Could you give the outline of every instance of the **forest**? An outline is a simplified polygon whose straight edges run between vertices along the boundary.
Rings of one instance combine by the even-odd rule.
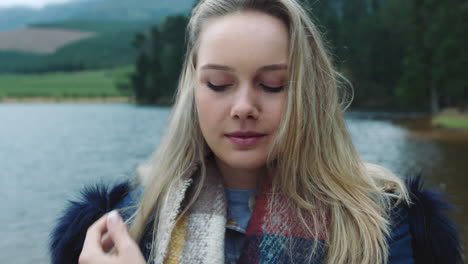
[[[339,0],[318,1],[314,0],[302,0],[325,39],[337,70],[351,82],[354,93],[354,99],[352,107],[362,109],[400,111],[422,111],[435,114],[441,109],[450,107],[466,111],[468,107],[468,75],[465,71],[468,67],[468,35],[466,29],[468,14],[468,0],[448,0],[444,1],[432,0],[355,0],[351,1]],[[168,104],[172,102],[180,71],[184,52],[184,33],[188,20],[187,14],[167,17],[166,20],[147,31],[138,33],[134,38],[133,45],[137,52],[135,73],[127,73],[128,81],[120,81],[120,89],[132,91],[139,103],[146,104]]]

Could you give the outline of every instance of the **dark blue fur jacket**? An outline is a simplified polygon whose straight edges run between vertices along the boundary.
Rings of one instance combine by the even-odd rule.
[[[443,200],[443,193],[433,190],[423,189],[421,177],[415,177],[407,180],[408,188],[413,204],[408,210],[409,225],[412,238],[413,259],[416,264],[452,264],[463,263],[463,255],[457,227],[446,215],[447,211],[454,207]],[[98,185],[83,189],[81,200],[70,202],[62,217],[58,221],[50,237],[50,256],[53,264],[72,263],[77,263],[84,241],[87,228],[104,214],[114,209],[133,204],[138,200],[136,192],[131,190],[129,183],[125,182],[114,186]],[[141,252],[149,251],[145,248],[151,238],[146,236],[140,243]]]

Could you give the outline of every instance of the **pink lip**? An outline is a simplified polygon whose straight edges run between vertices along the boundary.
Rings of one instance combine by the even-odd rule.
[[[226,134],[226,135],[233,144],[238,146],[241,147],[247,147],[252,146],[256,144],[266,136],[267,135],[251,131],[237,131],[232,133]]]

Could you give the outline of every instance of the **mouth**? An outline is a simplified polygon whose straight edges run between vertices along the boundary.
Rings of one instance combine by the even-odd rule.
[[[232,144],[233,144],[239,147],[250,147],[255,145],[264,138],[266,137],[266,134],[258,133],[259,132],[245,131],[236,131],[238,132],[229,133],[224,136],[228,137]]]
[[[234,132],[226,134],[226,136],[231,137],[245,138],[256,137],[261,137],[267,135],[265,134],[264,134],[252,131],[238,131]]]

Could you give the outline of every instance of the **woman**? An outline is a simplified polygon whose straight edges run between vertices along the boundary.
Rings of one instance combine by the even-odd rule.
[[[188,46],[177,95],[167,132],[154,156],[139,168],[137,180],[131,189],[127,184],[117,186],[106,194],[104,190],[88,191],[84,200],[71,206],[55,230],[52,242],[53,263],[74,262],[89,263],[292,263],[426,263],[435,260],[445,264],[460,261],[459,245],[453,224],[441,214],[426,192],[414,187],[411,192],[401,180],[390,172],[376,165],[363,163],[354,148],[343,121],[344,103],[339,100],[338,75],[334,70],[316,28],[303,8],[294,0],[205,0],[194,8],[188,28]],[[425,243],[434,242],[426,237],[438,233],[439,244],[430,249]],[[107,215],[102,214],[112,209],[119,209],[128,225],[128,229],[115,211]],[[447,222],[445,228],[436,224],[439,219]],[[439,245],[447,246],[441,252],[434,252]],[[411,201],[415,196],[418,200],[414,206]],[[432,233],[427,232],[428,220]]]

